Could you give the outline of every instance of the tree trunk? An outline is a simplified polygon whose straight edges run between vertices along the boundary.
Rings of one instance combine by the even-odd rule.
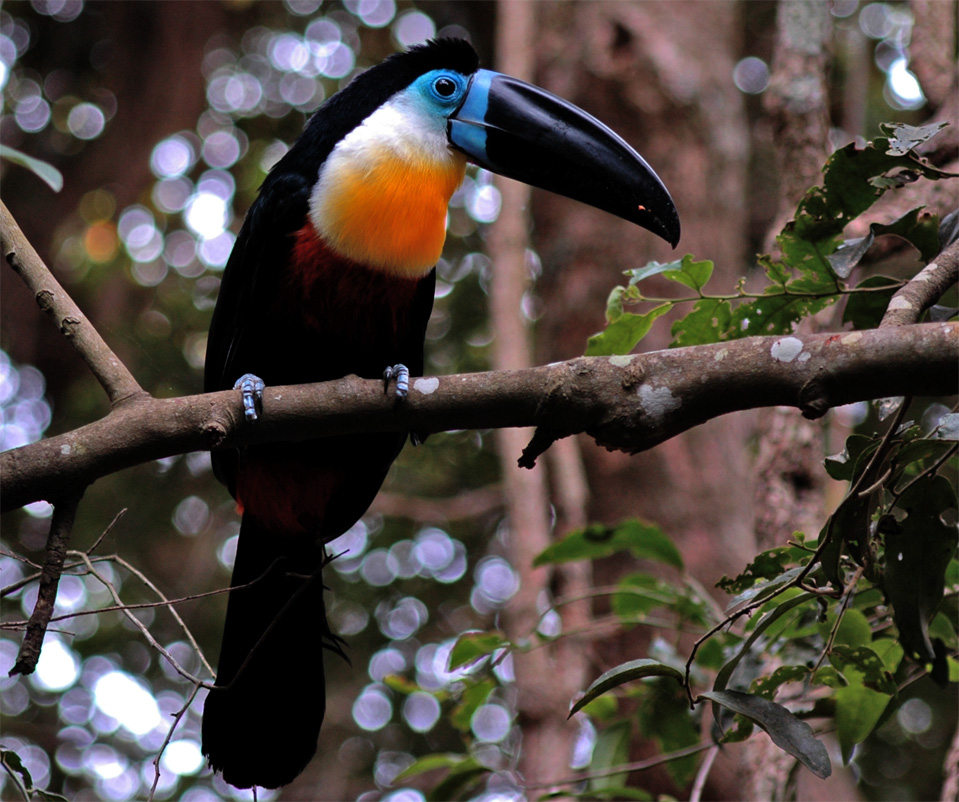
[[[740,6],[732,2],[674,2],[666,3],[543,3],[537,43],[537,83],[583,107],[616,130],[645,157],[671,190],[684,226],[679,252],[715,260],[717,279],[730,287],[745,272],[747,243],[747,166],[749,158],[749,133],[742,97],[730,79],[741,45]],[[753,416],[740,414],[714,421],[637,457],[605,452],[586,440],[581,443],[590,490],[589,519],[610,522],[637,515],[656,522],[677,541],[692,574],[709,583],[742,567],[753,551],[751,473],[747,444]],[[644,230],[587,207],[544,193],[534,194],[535,243],[544,267],[538,287],[543,312],[538,331],[538,359],[541,363],[583,354],[588,336],[603,328],[606,295],[622,278],[622,271],[655,260],[668,261],[678,256]],[[588,682],[614,664],[646,655],[648,633],[639,628],[625,636],[592,644]],[[629,568],[621,556],[596,564],[596,584],[607,585]],[[721,758],[711,773],[709,793],[737,798]],[[659,325],[640,350],[663,348],[668,340],[668,323]],[[641,784],[655,791],[669,788],[664,776],[656,790],[644,776]],[[668,287],[649,285],[648,292],[669,291]]]

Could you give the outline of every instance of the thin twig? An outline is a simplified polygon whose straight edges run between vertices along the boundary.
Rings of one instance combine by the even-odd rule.
[[[212,677],[215,673],[193,636],[192,633],[178,613],[165,596],[149,578],[138,569],[122,558],[115,556],[115,561],[139,579],[154,593],[159,597],[174,619],[179,625],[204,666]]]
[[[213,684],[198,678],[182,667],[173,656],[153,636],[148,627],[141,622],[130,610],[121,609],[126,616],[156,650],[165,657],[173,669],[188,681],[201,687],[212,688]],[[80,554],[83,561],[87,566],[89,573],[96,577],[107,589],[118,605],[123,604],[114,585],[94,567],[93,563],[86,554]],[[205,659],[203,664],[207,665]]]
[[[852,591],[865,570],[863,566],[858,566],[854,576],[847,584],[843,592],[842,602],[836,612],[836,617],[828,638],[826,643],[819,657],[810,674],[810,681],[814,680],[817,672],[830,652],[834,643],[839,628],[853,597]]]
[[[155,775],[148,798],[148,802],[152,802],[161,776],[160,763],[161,758],[169,744],[176,729],[180,721],[191,705],[197,694],[200,686],[194,685],[193,689],[185,703],[177,713],[173,714],[174,720],[152,763],[153,763],[155,771]]]
[[[127,508],[122,508],[115,516],[111,522],[103,531],[91,547],[85,552],[89,555],[92,555],[104,539],[112,530],[119,521],[122,516],[127,512]]]
[[[547,782],[529,783],[521,786],[526,789],[548,788],[579,783],[585,780],[614,776],[620,774],[647,770],[671,761],[697,754],[713,747],[714,743],[710,741],[678,750],[646,760],[620,765],[600,771],[585,773],[575,777],[571,777]]]
[[[896,501],[900,497],[914,485],[927,477],[935,475],[951,457],[953,457],[959,449],[959,444],[955,444],[945,452],[945,454],[931,466],[922,472],[898,491],[893,488],[888,489],[890,493]]]
[[[689,802],[699,802],[706,780],[720,749],[719,745],[713,745],[708,751],[697,773],[694,783],[690,792]]]
[[[258,582],[259,578],[251,582],[235,587],[228,586],[209,591],[171,599],[161,597],[162,601],[134,603],[125,603],[92,609],[75,611],[52,617],[50,623],[76,618],[112,612],[131,610],[165,608],[201,599],[225,594],[234,590],[250,586]],[[4,626],[13,625],[24,626],[27,622],[14,620],[4,622]],[[112,561],[117,558],[115,554],[92,562]],[[79,576],[90,575],[87,570],[70,576]]]
[[[56,503],[53,513],[43,567],[41,573],[37,600],[29,620],[16,662],[9,672],[10,677],[16,674],[31,674],[36,668],[45,634],[55,606],[58,588],[78,504],[82,493],[77,493],[62,499]]]

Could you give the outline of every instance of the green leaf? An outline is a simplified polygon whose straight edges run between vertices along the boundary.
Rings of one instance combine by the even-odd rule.
[[[902,123],[881,123],[880,128],[889,135],[888,149],[886,153],[893,156],[903,156],[913,149],[934,137],[944,128],[948,126],[949,122],[937,122],[925,126],[915,127]]]
[[[484,679],[465,688],[456,707],[450,712],[450,723],[461,732],[469,732],[472,717],[478,707],[484,703],[495,687],[493,679]]]
[[[875,240],[875,236],[871,227],[869,233],[864,237],[846,240],[837,248],[835,252],[827,256],[829,262],[834,273],[844,279],[848,278],[852,271],[865,255]]]
[[[871,643],[872,639],[871,627],[867,618],[861,611],[854,609],[848,609],[840,620],[833,641],[834,645],[841,645],[855,648]],[[832,624],[828,622],[821,625],[822,634],[827,637]]]
[[[904,214],[897,220],[887,225],[875,223],[871,224],[870,229],[876,236],[889,235],[895,235],[909,242],[919,251],[921,259],[925,263],[931,262],[941,250],[939,232],[939,220],[936,214],[923,211],[923,207],[917,207]]]
[[[50,164],[30,156],[8,146],[0,144],[0,158],[4,158],[29,170],[42,180],[55,192],[59,192],[63,185],[63,177],[59,170]]]
[[[615,695],[603,695],[593,700],[583,707],[580,712],[591,717],[601,721],[610,721],[616,716],[619,710],[619,702]]]
[[[939,223],[937,215],[923,211],[923,207],[918,207],[906,213],[890,224],[871,223],[868,235],[861,238],[846,240],[839,246],[835,252],[827,257],[835,273],[842,278],[848,278],[853,269],[865,255],[877,237],[887,235],[895,235],[907,241],[917,248],[923,262],[930,262],[940,251]]]
[[[628,354],[650,330],[656,319],[672,309],[673,303],[664,303],[643,314],[623,312],[620,317],[608,324],[605,330],[590,337],[585,354],[589,356],[607,356]]]
[[[696,655],[696,665],[711,670],[717,670],[722,666],[725,661],[725,649],[722,643],[717,639],[711,638],[702,644]]]
[[[811,189],[799,203],[792,235],[822,249],[829,248],[832,241],[850,221],[869,209],[887,189],[921,177],[935,180],[950,177],[949,173],[937,169],[910,152],[891,152],[890,141],[884,138],[878,138],[860,149],[853,143],[834,152],[828,159],[824,169],[822,186]],[[886,131],[893,131],[890,126],[881,126]]]
[[[447,671],[452,671],[465,665],[474,663],[500,649],[511,647],[511,643],[499,631],[476,631],[465,633],[458,638],[449,654]]]
[[[860,149],[851,144],[834,152],[824,165],[822,185],[809,190],[798,205],[794,219],[785,226],[777,239],[782,255],[781,263],[766,257],[760,260],[771,283],[770,292],[778,293],[785,289],[791,294],[770,305],[765,299],[737,308],[729,336],[784,332],[801,317],[818,311],[836,300],[839,289],[836,269],[851,270],[857,255],[869,242],[852,243],[847,249],[853,253],[838,253],[842,245],[841,235],[848,222],[865,212],[887,190],[923,177],[936,180],[950,175],[924,162],[911,152],[891,150],[888,139],[879,138]],[[890,225],[871,230],[870,234],[895,233],[913,240],[924,253],[930,249],[931,219],[919,219],[918,209]],[[807,293],[805,298],[796,297],[794,293]]]
[[[856,287],[857,292],[851,293],[848,297],[843,314],[843,322],[852,324],[854,329],[863,330],[877,328],[888,307],[889,302],[894,294],[902,285],[900,281],[881,275],[874,275],[860,282]]]
[[[811,680],[813,685],[821,685],[832,688],[836,688],[845,687],[846,681],[840,672],[831,666],[826,665],[819,668]]]
[[[399,674],[388,674],[382,678],[382,682],[393,691],[406,695],[422,690],[415,682],[404,676]]]
[[[668,271],[673,271],[681,269],[684,259],[692,257],[688,254],[682,259],[675,260],[667,263],[663,263],[656,261],[651,261],[641,268],[632,269],[625,271],[625,275],[630,277],[629,285],[633,286],[644,280],[653,276],[662,274]]]
[[[624,315],[623,298],[625,288],[621,286],[616,286],[610,293],[607,300],[606,317],[608,323],[613,323]]]
[[[793,581],[804,570],[804,566],[800,565],[786,571],[770,580],[759,582],[734,597],[726,606],[726,612],[744,603],[749,602],[758,602],[775,594],[779,589]]]
[[[714,263],[708,260],[694,261],[692,254],[686,254],[676,268],[663,271],[662,275],[666,279],[680,283],[692,289],[700,294],[712,275],[714,268]]]
[[[808,554],[795,547],[789,546],[772,548],[758,554],[742,573],[733,579],[724,577],[717,582],[717,587],[729,593],[740,593],[765,580],[774,580],[784,574],[793,565],[804,558],[808,559]]]
[[[590,766],[591,772],[603,772],[628,762],[631,733],[631,727],[628,721],[623,721],[605,728],[598,733],[596,742],[594,746]],[[590,789],[596,791],[617,787],[624,785],[627,777],[627,773],[590,777],[589,782]]]
[[[847,673],[850,669],[854,670],[855,681],[871,689],[890,696],[897,695],[897,686],[893,674],[903,654],[902,648],[889,638],[879,642],[884,653],[882,658],[873,648],[865,646],[834,645],[830,651],[829,662],[849,681]]]
[[[815,736],[811,727],[799,719],[781,705],[754,695],[737,691],[721,691],[705,692],[701,696],[744,716],[757,724],[767,732],[775,744],[798,760],[817,776],[824,779],[831,775],[831,765],[826,748]]]
[[[732,308],[728,300],[707,298],[696,302],[692,311],[672,324],[671,331],[673,339],[669,347],[684,347],[694,345],[714,343],[727,339],[732,317]]]
[[[480,767],[473,756],[459,753],[434,753],[418,759],[394,778],[393,783],[398,784],[428,772],[443,768],[460,771],[466,768]]]
[[[952,610],[947,612],[945,601],[930,624],[929,629],[930,638],[937,638],[943,642],[949,650],[955,650],[959,644],[959,629],[956,622],[955,596],[953,597]]]
[[[672,585],[648,573],[634,573],[626,576],[618,584],[619,591],[612,596],[611,605],[615,614],[625,621],[631,622],[643,617],[658,607],[671,606],[676,602],[677,595]]]
[[[725,689],[733,673],[743,658],[747,655],[758,638],[774,623],[781,617],[800,605],[815,601],[815,597],[811,594],[803,592],[781,603],[764,614],[756,624],[751,634],[743,643],[737,652],[717,673],[713,687],[714,691],[720,691]],[[714,717],[719,721],[718,711],[714,709]]]
[[[914,483],[898,498],[897,506],[908,514],[900,523],[890,516],[885,516],[880,527],[885,536],[885,570],[884,583],[902,645],[908,653],[924,661],[934,661],[935,655],[928,633],[928,627],[943,597],[946,569],[956,552],[958,536],[955,527],[945,524],[941,517],[942,512],[956,506],[955,493],[949,481],[940,474]]]
[[[873,452],[878,445],[878,439],[872,436],[857,434],[853,434],[848,437],[841,453],[825,458],[824,465],[827,472],[832,479],[851,481],[858,477]]]
[[[612,555],[621,551],[628,551],[638,558],[658,561],[679,569],[683,569],[683,561],[674,544],[657,526],[635,519],[628,519],[614,526],[595,524],[573,532],[561,540],[549,546],[535,558],[533,563],[535,567],[548,564],[556,564],[579,560],[591,560]]]
[[[33,791],[33,782],[32,777],[28,769],[24,766],[18,753],[12,750],[4,748],[0,748],[0,763],[8,770],[8,775],[13,781],[19,785],[19,789],[25,798],[28,798],[28,792]]]
[[[835,715],[836,731],[842,754],[843,762],[848,764],[855,746],[863,741],[874,729],[892,697],[883,693],[864,686],[862,673],[850,666],[842,673],[848,683],[843,687],[837,688],[835,694],[836,710]]]
[[[461,769],[450,771],[449,775],[429,792],[426,797],[429,802],[448,802],[455,799],[467,799],[471,798],[481,778],[490,773],[489,769],[481,765],[465,766]]]
[[[668,754],[698,744],[701,736],[696,713],[690,709],[689,702],[684,689],[678,684],[669,680],[656,678],[643,685],[645,692],[638,710],[638,718],[643,735],[648,739],[653,739],[658,745],[661,753]],[[666,767],[674,783],[679,787],[685,787],[695,774],[698,760],[695,754],[686,757],[670,760]]]
[[[605,693],[628,682],[644,678],[658,676],[674,678],[681,683],[683,679],[683,674],[673,667],[655,660],[647,659],[639,659],[625,663],[611,669],[603,674],[589,686],[582,697],[572,705],[568,717],[572,716],[592,700]]]
[[[753,681],[751,690],[760,696],[771,700],[775,698],[776,694],[781,686],[786,683],[803,682],[809,677],[810,671],[808,667],[800,665],[788,665],[777,668],[770,676],[760,677]]]
[[[833,286],[831,294],[824,297],[811,297],[805,294],[769,295],[751,302],[741,304],[734,310],[728,335],[730,339],[752,336],[760,336],[792,333],[796,323],[836,302],[840,296]],[[796,287],[797,292],[820,294],[826,290]]]

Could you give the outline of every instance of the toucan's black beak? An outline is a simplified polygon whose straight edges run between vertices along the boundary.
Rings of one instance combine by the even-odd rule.
[[[578,107],[538,87],[492,71],[479,70],[472,76],[469,90],[460,108],[449,118],[448,137],[452,146],[464,152],[472,162],[493,172],[575,199],[633,222],[657,234],[675,247],[681,235],[678,213],[666,187],[642,157],[612,130]]]

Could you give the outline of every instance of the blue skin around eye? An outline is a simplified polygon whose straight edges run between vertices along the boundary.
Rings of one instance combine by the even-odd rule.
[[[469,85],[467,77],[459,73],[447,70],[433,70],[418,78],[410,87],[410,91],[423,106],[432,113],[440,115],[445,120],[460,105]],[[456,89],[448,98],[437,93],[433,87],[438,78],[446,78],[456,83]]]

